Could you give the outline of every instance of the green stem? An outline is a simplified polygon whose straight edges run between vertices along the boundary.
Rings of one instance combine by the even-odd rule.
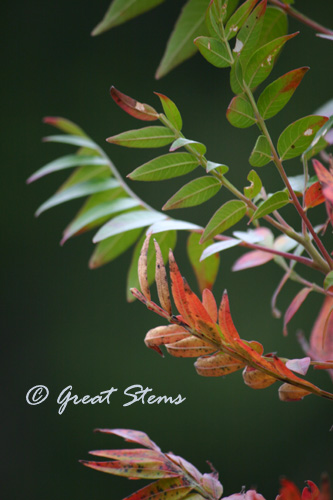
[[[276,6],[280,8],[292,17],[316,31],[323,34],[332,35],[333,37],[333,31],[330,29],[323,26],[295,9],[293,7],[278,0],[269,0],[271,4]]]

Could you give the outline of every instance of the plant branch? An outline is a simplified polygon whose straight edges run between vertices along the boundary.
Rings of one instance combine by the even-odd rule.
[[[292,6],[284,3],[278,0],[269,0],[271,4],[276,6],[285,11],[287,14],[296,19],[303,24],[311,28],[319,33],[330,35],[333,35],[333,31],[330,29],[323,26],[305,15],[292,7]]]
[[[274,162],[287,189],[291,197],[295,207],[301,218],[311,234],[325,260],[324,260],[313,246],[308,236],[303,237],[303,242],[302,243],[308,252],[317,263],[327,272],[331,269],[333,269],[333,262],[330,256],[314,229],[304,210],[298,200],[297,196],[292,188],[280,158],[273,143],[264,120],[260,114],[252,93],[248,86],[243,82],[245,91],[250,101],[258,122],[258,126],[265,136],[270,146]]]

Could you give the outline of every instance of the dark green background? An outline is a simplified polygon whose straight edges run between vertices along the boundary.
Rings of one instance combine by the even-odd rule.
[[[226,163],[231,167],[230,179],[242,187],[247,176],[247,160],[258,131],[232,129],[225,117],[225,110],[232,96],[228,84],[228,71],[219,71],[197,56],[158,82],[153,76],[180,4],[172,0],[136,20],[94,39],[88,35],[107,9],[108,2],[32,1],[2,4],[2,124],[2,202],[4,291],[2,302],[5,320],[2,346],[4,374],[2,385],[2,407],[4,498],[49,499],[121,499],[143,484],[85,469],[77,460],[88,458],[87,450],[122,446],[120,438],[92,434],[94,427],[125,427],[144,430],[166,451],[171,450],[189,459],[203,471],[207,471],[206,458],[218,469],[227,495],[254,484],[269,499],[277,494],[279,477],[284,474],[301,485],[306,478],[319,482],[320,473],[330,467],[332,443],[330,402],[312,396],[299,403],[279,403],[276,385],[264,391],[254,391],[245,386],[239,373],[223,379],[208,379],[197,377],[191,360],[162,359],[143,345],[144,334],[160,320],[138,303],[130,305],[125,302],[125,280],[131,252],[97,271],[88,271],[87,262],[93,247],[90,234],[70,241],[61,249],[58,244],[63,229],[80,204],[75,202],[58,208],[34,220],[33,214],[38,205],[54,192],[64,177],[61,173],[27,187],[24,181],[33,171],[54,158],[72,151],[59,145],[43,145],[39,139],[53,130],[40,122],[44,115],[63,115],[80,124],[107,152],[124,175],[154,154],[121,149],[103,142],[107,136],[141,125],[116,107],[107,93],[111,84],[140,100],[159,106],[153,91],[165,93],[177,103],[183,114],[185,135],[207,143],[209,159]],[[273,264],[236,274],[229,270],[239,250],[224,252],[215,291],[218,298],[225,287],[229,290],[233,315],[242,338],[262,340],[267,351],[277,350],[280,355],[303,356],[294,335],[299,326],[308,336],[322,298],[312,295],[291,324],[289,338],[282,338],[282,322],[271,318],[269,300],[281,273]],[[332,96],[332,42],[316,38],[313,32],[292,21],[290,31],[301,29],[301,35],[289,43],[272,75],[277,76],[298,66],[311,65],[311,70],[290,104],[269,126],[274,137],[292,120],[311,113]],[[126,400],[121,391],[132,383],[152,387],[156,395],[184,395],[187,399],[181,406],[121,406]],[[59,417],[56,397],[66,385],[73,385],[73,393],[94,395],[113,386],[120,388],[109,406],[71,406]],[[181,179],[161,184],[130,185],[157,209],[185,182]],[[333,23],[333,3],[305,0],[299,6],[322,23]],[[225,195],[197,209],[179,212],[179,217],[205,224]],[[50,396],[44,404],[33,407],[25,402],[25,393],[36,384],[48,385]],[[185,237],[180,235],[175,255],[191,285],[195,285],[185,254]],[[259,171],[270,190],[278,186],[278,176],[271,167]],[[279,305],[284,309],[299,288],[291,283],[280,297]],[[330,383],[326,373],[311,373],[312,380],[330,390]],[[287,163],[291,176],[301,172],[298,159]],[[319,219],[323,208],[313,211]]]

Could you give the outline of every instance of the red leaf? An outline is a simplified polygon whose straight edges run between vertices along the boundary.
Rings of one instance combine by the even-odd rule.
[[[276,499],[277,500],[301,500],[301,495],[299,490],[294,483],[286,479],[282,479],[281,482],[280,493]]]
[[[216,348],[196,337],[192,336],[189,337],[171,344],[167,344],[166,347],[168,353],[176,357],[185,357],[183,358],[192,357],[197,357],[211,353],[217,350]]]
[[[305,206],[308,210],[308,208],[312,208],[316,206],[325,202],[325,198],[322,192],[322,188],[321,184],[318,181],[313,184],[306,190],[304,200]]]
[[[313,482],[308,480],[307,482],[306,480],[307,486],[303,489],[302,494],[302,500],[319,500],[320,496],[320,492],[318,488]]]
[[[231,315],[230,308],[229,300],[227,291],[225,290],[222,297],[221,303],[219,309],[219,325],[224,336],[229,343],[233,344],[234,340],[240,338],[232,319]]]
[[[150,439],[146,433],[129,429],[96,429],[95,432],[107,433],[108,434],[116,435],[123,438],[125,441],[140,444],[143,446],[160,452],[160,448]]]
[[[173,254],[170,249],[169,256],[169,261],[170,275],[172,287],[172,294],[176,307],[178,311],[181,315],[186,323],[192,327],[195,327],[195,323],[190,311],[185,292],[183,279],[181,275]]]
[[[238,271],[259,266],[260,266],[274,259],[274,254],[266,252],[259,250],[254,250],[243,255],[236,261],[232,267],[232,271]]]
[[[198,374],[202,376],[211,377],[223,376],[228,375],[245,367],[245,363],[224,353],[217,353],[210,356],[203,356],[199,358],[195,363],[195,367]]]
[[[167,344],[171,344],[188,337],[191,335],[182,327],[177,325],[167,325],[165,326],[160,326],[152,329],[147,332],[145,339],[145,343],[147,347],[152,348],[158,346]]]
[[[130,97],[124,94],[112,86],[110,92],[112,98],[118,106],[130,115],[138,119],[145,121],[154,121],[158,119],[159,115],[155,109],[150,106],[146,104],[141,103]]]
[[[284,322],[283,333],[286,337],[287,333],[287,325],[298,310],[305,300],[312,289],[307,287],[301,290],[294,298],[288,308],[286,312],[284,318]]]

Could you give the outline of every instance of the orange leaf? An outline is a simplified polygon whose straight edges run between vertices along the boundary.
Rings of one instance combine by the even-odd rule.
[[[313,165],[319,181],[321,184],[323,188],[322,193],[326,200],[331,204],[333,204],[333,176],[319,161],[314,159],[313,161]]]
[[[308,208],[312,208],[316,206],[325,202],[325,197],[323,196],[321,183],[317,181],[308,188],[305,193],[304,200],[305,206],[308,210]]]
[[[183,478],[176,478],[174,479],[162,479],[143,488],[139,490],[125,499],[123,500],[179,500],[185,497],[193,488],[188,481]]]
[[[246,366],[242,373],[245,384],[254,389],[262,389],[266,388],[270,386],[276,382],[276,378],[272,377],[261,371],[257,369],[253,368],[249,366]]]
[[[187,299],[185,292],[183,279],[181,275],[177,264],[174,258],[172,251],[170,249],[169,256],[169,262],[170,274],[172,286],[172,295],[177,309],[186,323],[190,326],[194,328],[195,326],[195,322],[191,314]]]
[[[167,344],[166,346],[168,353],[176,357],[197,357],[214,352],[216,349],[202,340],[193,336],[189,337],[171,344]]]
[[[301,495],[299,490],[294,483],[286,479],[282,479],[281,482],[280,493],[276,499],[277,500],[301,500]]]
[[[212,321],[215,323],[217,322],[217,314],[218,316],[217,306],[213,293],[207,288],[205,288],[202,293],[202,299],[203,305],[210,316]]]
[[[224,353],[217,353],[210,356],[204,356],[199,358],[195,363],[195,367],[198,374],[200,375],[209,377],[222,376],[232,373],[241,369],[246,365],[237,359]]]
[[[189,337],[190,335],[183,327],[176,325],[168,325],[156,327],[148,331],[145,338],[145,342],[148,347],[169,344],[176,342],[185,338]]]
[[[226,339],[230,344],[233,344],[235,339],[239,339],[240,338],[232,319],[231,315],[230,308],[229,300],[227,291],[225,290],[222,297],[221,303],[219,309],[219,325],[221,329],[222,333]]]
[[[301,400],[306,396],[310,394],[310,392],[296,386],[286,383],[285,383],[280,386],[279,391],[278,390],[280,400],[289,402],[292,401],[297,401]]]
[[[169,290],[167,275],[163,260],[163,257],[159,245],[155,239],[154,240],[155,249],[156,255],[156,260],[155,279],[159,300],[162,308],[168,312],[171,317],[172,311]]]

